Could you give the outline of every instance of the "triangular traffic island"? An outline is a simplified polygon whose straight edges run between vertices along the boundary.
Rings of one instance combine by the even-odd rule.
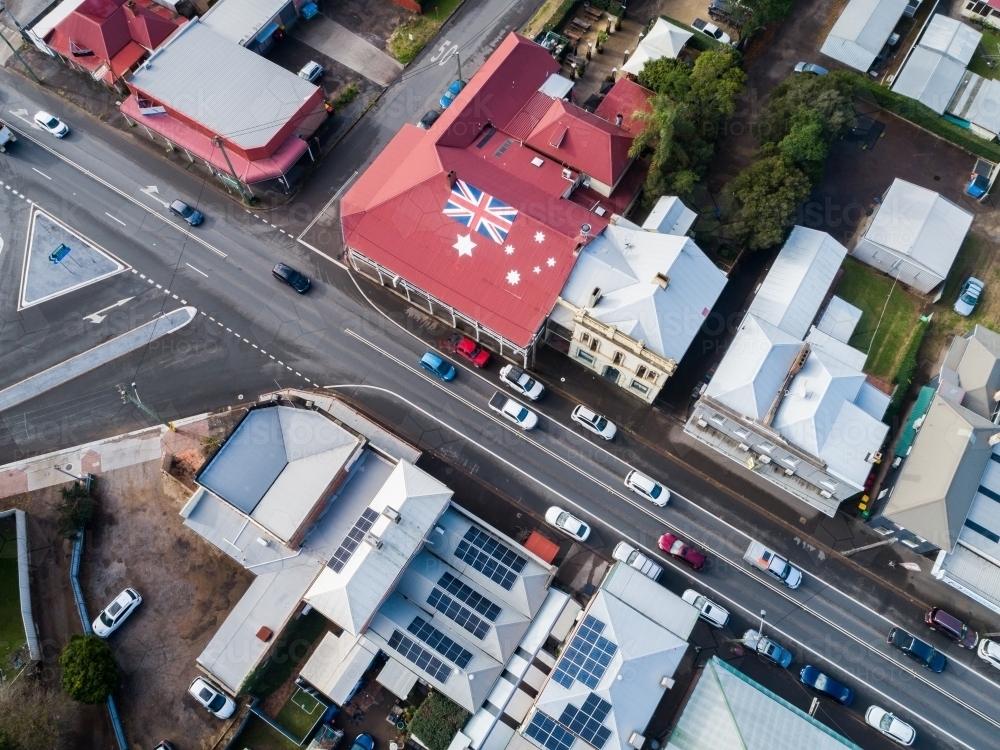
[[[36,206],[32,206],[22,274],[19,302],[19,309],[30,307],[109,277],[128,269],[128,265],[63,223],[47,214]]]

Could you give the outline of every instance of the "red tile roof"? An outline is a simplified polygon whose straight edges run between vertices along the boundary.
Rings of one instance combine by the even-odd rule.
[[[638,135],[647,125],[643,122],[632,117],[636,111],[652,112],[652,108],[649,102],[654,93],[628,78],[620,78],[610,90],[595,111],[596,115],[606,120],[614,122],[618,114],[623,115],[623,127],[633,135]]]

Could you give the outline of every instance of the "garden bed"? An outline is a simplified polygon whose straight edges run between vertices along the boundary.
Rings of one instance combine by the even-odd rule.
[[[25,632],[21,613],[15,517],[11,515],[0,519],[0,670],[7,679],[12,678],[28,661]]]

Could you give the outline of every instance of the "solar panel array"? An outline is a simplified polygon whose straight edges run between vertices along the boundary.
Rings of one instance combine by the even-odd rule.
[[[467,608],[439,589],[434,587],[427,601],[427,603],[479,639],[484,639],[491,626]]]
[[[488,534],[474,527],[470,527],[455,551],[455,556],[467,563],[507,590],[511,589],[527,562],[528,561]]]
[[[408,631],[414,635],[435,651],[462,669],[466,669],[473,656],[470,652],[432,626],[420,617],[415,617],[408,627]]]
[[[367,533],[372,527],[379,516],[379,512],[367,507],[346,537],[329,562],[329,567],[337,573],[341,572]]]
[[[601,635],[606,626],[605,623],[588,614],[569,647],[565,650],[553,675],[553,679],[565,688],[570,688],[575,679],[591,689],[596,689],[619,646]]]
[[[593,693],[589,694],[582,707],[578,708],[570,704],[565,707],[559,719],[559,723],[567,728],[574,734],[598,750],[602,749],[611,735],[611,730],[602,725],[611,709],[611,704]]]
[[[476,592],[466,584],[462,582],[449,573],[444,573],[438,583],[440,587],[452,594],[458,599],[467,604],[474,610],[492,622],[495,622],[501,611],[500,607],[485,597]]]
[[[393,649],[410,662],[442,683],[446,682],[452,671],[451,667],[442,662],[425,649],[397,630],[394,630],[392,637],[388,640],[388,646]]]
[[[536,711],[524,733],[539,742],[547,750],[569,750],[574,741],[574,736],[567,730],[550,717],[540,711]]]

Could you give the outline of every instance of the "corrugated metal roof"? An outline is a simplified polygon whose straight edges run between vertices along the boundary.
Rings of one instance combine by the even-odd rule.
[[[859,372],[863,370],[867,357],[865,353],[860,351],[814,327],[807,336],[805,340],[814,350],[824,352]]]
[[[697,217],[697,214],[686,206],[681,199],[675,196],[661,196],[641,227],[645,230],[681,236],[687,234]]]
[[[935,51],[948,56],[965,66],[970,62],[982,37],[981,32],[957,19],[941,14],[935,14],[930,21],[919,42],[920,47]]]
[[[623,118],[623,127],[633,135],[637,135],[647,126],[644,122],[633,117],[637,111],[652,112],[650,100],[654,93],[626,77],[620,78],[602,100],[595,111],[596,115],[610,122],[615,122],[617,115],[621,114]]]
[[[851,337],[862,316],[862,311],[858,308],[839,297],[833,295],[817,326],[817,329],[846,344],[849,343]]]
[[[984,599],[986,604],[996,611],[1000,611],[1000,566],[973,550],[964,546],[965,538],[963,544],[959,544],[953,552],[946,554],[942,564],[945,580],[950,579],[965,589]]]
[[[201,17],[201,22],[221,36],[239,45],[244,45],[253,40],[261,29],[274,19],[285,6],[292,5],[291,0],[220,0]]]
[[[948,113],[973,123],[993,133],[1000,133],[1000,81],[984,78],[972,72],[967,72],[947,109]]]
[[[357,684],[378,652],[378,647],[371,643],[363,636],[353,636],[344,632],[339,637],[331,632],[327,632],[302,668],[300,676],[337,704],[342,705],[350,696]]]
[[[903,14],[909,0],[850,0],[824,42],[820,52],[862,72],[867,72]]]
[[[616,562],[603,581],[601,587],[622,601],[684,640],[688,640],[699,618],[699,610],[636,570],[620,562]]]
[[[953,97],[966,72],[964,64],[934,50],[919,45],[913,51],[904,67],[892,84],[892,91],[919,101],[939,114],[943,114]]]
[[[900,457],[906,457],[918,433],[914,426],[915,422],[927,413],[935,394],[935,388],[927,386],[923,386],[920,391],[912,409],[896,446],[894,455]]]

